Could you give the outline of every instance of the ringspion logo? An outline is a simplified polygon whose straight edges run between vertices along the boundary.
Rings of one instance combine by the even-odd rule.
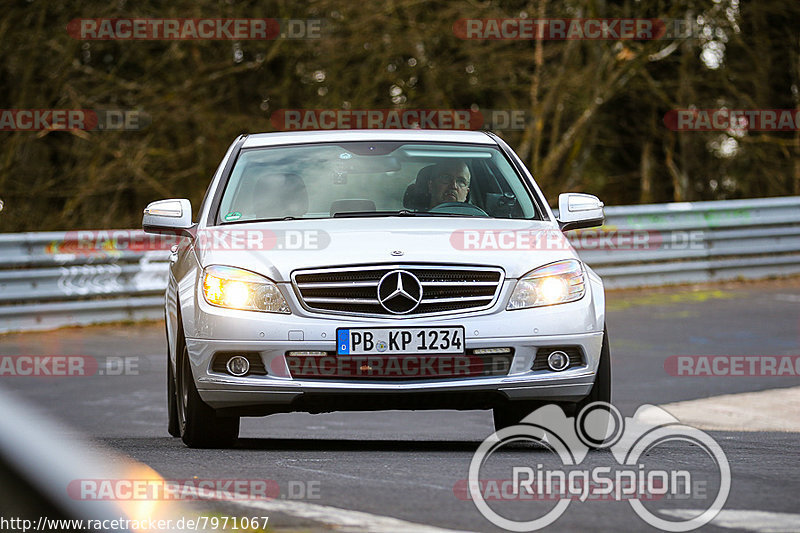
[[[559,406],[551,405],[541,407],[524,418],[519,424],[498,430],[482,442],[471,461],[467,483],[469,495],[479,512],[494,525],[512,531],[533,531],[551,525],[563,515],[572,502],[601,498],[628,502],[635,513],[646,523],[661,530],[673,532],[691,531],[707,524],[715,518],[726,502],[731,488],[731,472],[725,453],[715,440],[701,430],[681,424],[663,409],[647,405],[641,406],[634,416],[624,418],[612,404],[595,402],[586,406],[574,417],[567,417]],[[687,470],[684,459],[665,468],[648,467],[648,456],[653,457],[661,445],[682,442],[698,449],[714,465],[694,472]],[[555,454],[560,464],[553,466],[542,464],[541,453],[514,454],[521,459],[513,461],[508,477],[500,478],[511,482],[497,485],[496,473],[509,470],[507,464],[500,469],[490,461],[505,446],[527,441],[537,443]],[[688,498],[704,502],[697,514],[688,519],[675,521],[661,518],[657,504]],[[509,507],[491,507],[489,501],[505,500],[522,502],[531,515],[530,519],[520,519],[520,512],[509,517]],[[597,466],[587,465],[585,460],[592,449],[608,449],[613,460]],[[532,500],[556,500],[555,504],[546,508],[529,505]],[[656,416],[660,423],[650,424],[643,422],[646,412]],[[487,494],[486,488],[494,482],[497,490]],[[651,502],[650,508],[643,505],[643,501]],[[464,489],[457,484],[453,489]]]

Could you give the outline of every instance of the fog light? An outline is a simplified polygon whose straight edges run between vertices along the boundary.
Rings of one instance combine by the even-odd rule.
[[[242,356],[232,356],[227,362],[226,366],[227,370],[231,375],[239,377],[245,376],[249,372],[250,368],[250,364],[248,359]]]
[[[570,362],[569,357],[565,352],[561,351],[552,351],[549,355],[547,359],[548,366],[551,370],[556,371],[563,371],[568,367]]]

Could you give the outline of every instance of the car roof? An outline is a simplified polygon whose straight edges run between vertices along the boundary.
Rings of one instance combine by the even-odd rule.
[[[442,130],[420,129],[363,129],[359,130],[337,130],[261,133],[248,135],[241,148],[250,148],[282,145],[334,142],[375,141],[373,142],[390,141],[434,142],[466,143],[470,144],[497,145],[494,139],[484,132],[475,131]]]

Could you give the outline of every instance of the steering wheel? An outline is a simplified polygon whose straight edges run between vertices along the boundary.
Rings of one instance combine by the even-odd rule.
[[[460,215],[488,217],[490,216],[481,208],[473,204],[466,202],[445,202],[440,204],[439,204],[428,210],[429,213],[443,213]]]

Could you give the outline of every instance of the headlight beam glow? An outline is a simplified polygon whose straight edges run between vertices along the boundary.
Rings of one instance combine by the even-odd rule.
[[[567,303],[581,299],[584,295],[586,290],[584,269],[581,263],[575,259],[569,259],[545,265],[530,272],[518,280],[507,306],[507,310],[521,309]]]
[[[204,270],[203,289],[204,298],[209,304],[220,307],[242,310],[289,314],[291,312],[286,301],[275,283],[263,276],[239,268],[223,266],[209,266]]]

